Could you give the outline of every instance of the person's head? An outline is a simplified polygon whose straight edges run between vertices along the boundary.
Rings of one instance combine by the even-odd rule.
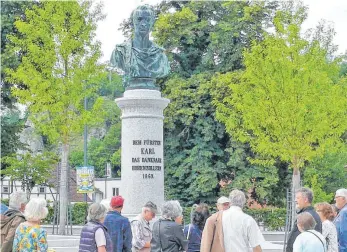
[[[101,200],[100,204],[101,204],[105,206],[107,210],[112,210],[111,205],[110,207],[111,199],[104,199],[102,200]]]
[[[202,230],[204,229],[205,223],[207,219],[210,215],[208,207],[208,205],[204,203],[200,203],[199,205],[195,205],[193,206],[191,218],[192,224],[196,225]]]
[[[9,204],[9,208],[21,211],[22,212],[24,212],[27,202],[28,202],[27,197],[25,192],[21,191],[15,191],[10,195]]]
[[[171,220],[178,222],[181,220],[182,222],[182,214],[183,210],[181,206],[180,205],[179,201],[175,200],[169,200],[171,201],[167,201],[163,204],[161,212],[163,217],[163,218]]]
[[[229,195],[230,205],[235,206],[239,206],[237,207],[243,208],[246,203],[246,199],[245,195],[242,191],[238,190],[232,190]]]
[[[138,6],[132,13],[131,15],[131,19],[134,27],[135,33],[139,35],[144,36],[149,34],[153,26],[155,19],[155,14],[153,8],[149,5],[145,4],[145,5]]]
[[[324,202],[320,203],[318,203],[314,206],[316,211],[319,215],[321,220],[324,221],[328,219],[328,220],[332,220],[334,217],[332,206],[328,203]]]
[[[343,188],[342,189],[338,189],[335,194],[336,207],[339,209],[342,209],[347,203],[347,189]]]
[[[110,206],[112,210],[117,210],[115,211],[121,212],[122,209],[124,204],[124,198],[121,196],[113,196],[111,199]]]
[[[157,207],[153,202],[149,201],[142,207],[142,215],[145,220],[149,222],[150,221],[154,218],[157,212]]]
[[[40,221],[45,218],[48,214],[47,203],[45,199],[41,198],[32,198],[27,204],[25,208],[24,215],[27,221]]]
[[[296,196],[295,198],[296,206],[299,209],[307,208],[305,207],[311,206],[313,199],[313,193],[311,189],[303,187],[304,188],[301,188],[296,191]]]
[[[105,217],[107,213],[107,209],[106,208],[103,204],[97,203],[93,203],[88,209],[88,215],[87,217],[88,221],[91,221],[103,223]]]
[[[316,222],[311,214],[307,212],[302,212],[304,213],[299,214],[297,218],[297,226],[300,232],[304,232],[305,231],[314,229],[316,225]]]
[[[224,196],[220,197],[217,201],[217,209],[220,211],[229,209],[230,205],[230,201],[227,197]]]

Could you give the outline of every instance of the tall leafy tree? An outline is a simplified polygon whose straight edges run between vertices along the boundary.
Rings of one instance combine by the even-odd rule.
[[[171,103],[165,111],[165,168],[166,196],[170,198],[178,198],[185,204],[190,204],[203,200],[211,202],[215,201],[216,194],[214,190],[219,178],[235,173],[240,179],[237,184],[241,184],[241,176],[248,168],[253,171],[246,176],[257,176],[259,176],[261,168],[248,163],[247,159],[249,148],[228,136],[223,125],[215,119],[215,109],[212,103],[213,92],[223,97],[223,90],[216,90],[214,84],[209,81],[215,73],[242,69],[242,50],[250,46],[252,40],[262,40],[265,25],[272,15],[276,7],[266,2],[253,3],[228,1],[224,2],[202,2],[198,1],[186,2],[177,2],[169,1],[158,6],[159,15],[154,28],[153,36],[156,42],[165,48],[171,62],[172,74],[166,79],[160,82],[164,95],[170,99]],[[269,172],[270,179],[274,185],[277,180],[273,173]],[[242,185],[246,190],[253,185],[248,177],[249,183]],[[259,190],[263,199],[267,194]]]
[[[25,118],[21,118],[21,113],[15,104],[17,100],[11,95],[10,88],[10,84],[6,80],[5,69],[12,68],[16,68],[21,60],[22,54],[16,54],[8,50],[8,35],[17,33],[17,30],[14,25],[15,19],[25,19],[25,9],[30,7],[35,4],[35,2],[29,1],[1,1],[1,111],[2,109],[1,118],[1,157],[12,155],[20,148],[24,148],[24,147],[19,140],[19,134],[23,128]],[[1,170],[6,167],[6,163],[1,163]]]
[[[34,124],[36,129],[49,138],[51,142],[60,143],[61,147],[60,208],[59,234],[65,234],[67,203],[67,182],[68,160],[71,138],[82,131],[84,124],[92,124],[100,120],[103,114],[101,110],[102,98],[96,98],[90,110],[85,110],[83,104],[84,98],[93,95],[98,88],[100,81],[100,74],[104,67],[96,62],[100,56],[100,43],[95,41],[96,22],[102,18],[100,5],[93,10],[91,9],[92,1],[74,1],[62,2],[44,1],[25,12],[27,20],[18,20],[14,23],[18,33],[8,37],[11,43],[11,51],[23,55],[22,61],[16,69],[7,69],[8,81],[13,82],[12,91],[21,103],[27,105],[30,112],[30,119]],[[21,83],[25,88],[20,87],[15,83]]]
[[[300,170],[306,163],[342,144],[342,135],[347,129],[347,119],[345,115],[347,107],[346,86],[346,78],[339,78],[339,67],[338,60],[329,61],[327,49],[322,47],[318,41],[309,42],[300,36],[300,28],[305,16],[305,10],[299,9],[294,15],[285,11],[279,11],[274,20],[276,29],[274,34],[268,34],[262,42],[254,42],[252,48],[244,53],[245,70],[240,74],[239,78],[232,78],[231,74],[220,75],[216,78],[220,85],[228,84],[232,94],[221,101],[217,101],[217,118],[224,123],[229,134],[234,136],[242,142],[249,142],[252,149],[256,154],[252,161],[262,164],[268,164],[277,159],[290,163],[293,173],[292,181],[294,190],[300,186]]]

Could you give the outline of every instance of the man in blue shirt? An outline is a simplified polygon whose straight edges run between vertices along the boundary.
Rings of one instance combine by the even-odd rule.
[[[337,229],[338,239],[339,252],[347,252],[347,189],[342,188],[342,189],[337,190],[335,196],[336,206],[339,210],[339,212],[334,221],[334,225],[335,224]]]
[[[124,199],[120,196],[115,196],[111,198],[110,206],[112,210],[108,212],[103,223],[106,227],[111,238],[113,245],[113,252],[131,252],[132,243],[132,237],[131,228],[129,220],[125,217],[121,215],[121,213],[124,203]]]

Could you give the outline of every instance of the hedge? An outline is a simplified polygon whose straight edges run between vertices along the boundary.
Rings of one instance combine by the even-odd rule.
[[[246,208],[245,207],[244,212],[248,214],[254,218],[260,227],[261,227],[266,231],[283,231],[285,226],[286,213],[286,209],[284,208],[266,208],[252,209]],[[184,223],[186,224],[190,223],[190,217],[191,207],[186,207],[183,209],[184,219]],[[209,208],[211,213],[214,213],[216,210],[215,206],[210,206]]]

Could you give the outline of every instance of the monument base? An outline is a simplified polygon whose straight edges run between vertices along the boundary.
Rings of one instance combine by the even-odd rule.
[[[163,110],[169,104],[169,100],[161,97],[161,93],[157,90],[137,89],[124,91],[124,97],[115,100],[122,112],[121,118],[122,120],[122,135],[121,146],[122,150],[121,157],[121,183],[120,194],[125,200],[124,207],[122,211],[125,215],[132,216],[139,214],[143,206],[146,202],[151,201],[159,207],[164,203],[164,171],[163,148]]]

